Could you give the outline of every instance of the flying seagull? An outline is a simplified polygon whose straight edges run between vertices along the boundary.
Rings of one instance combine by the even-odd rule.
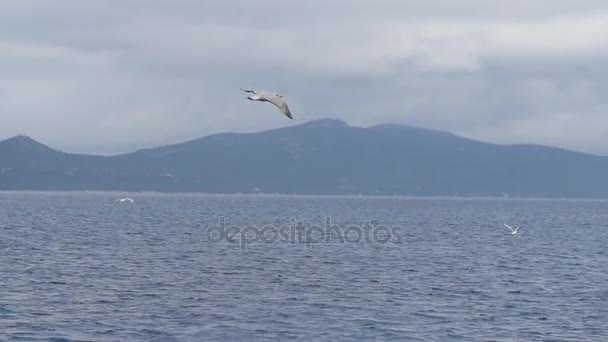
[[[290,119],[293,119],[292,115],[286,102],[284,101],[282,96],[278,94],[265,91],[262,90],[244,89],[241,88],[242,91],[253,94],[252,96],[248,96],[247,99],[254,101],[269,102],[276,106],[280,111]]]
[[[134,203],[135,201],[131,198],[127,197],[127,198],[116,199],[115,202],[125,202]]]
[[[513,228],[509,225],[508,225],[505,223],[503,223],[505,227],[509,228],[511,231],[512,235],[515,235],[517,232],[520,226],[519,225],[515,228]]]

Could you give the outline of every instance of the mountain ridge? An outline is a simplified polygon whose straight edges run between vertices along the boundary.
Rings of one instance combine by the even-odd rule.
[[[437,196],[500,196],[504,194],[527,197],[575,197],[608,198],[608,188],[603,175],[608,173],[608,157],[599,156],[552,147],[526,144],[508,145],[493,144],[466,138],[447,132],[396,124],[383,124],[364,128],[351,126],[341,120],[324,119],[255,133],[219,133],[179,143],[110,156],[74,154],[57,151],[28,137],[18,136],[0,142],[0,190],[94,190],[241,193],[266,192],[270,193],[336,195],[344,194]]]
[[[102,157],[115,157],[153,150],[199,142],[209,138],[228,137],[243,135],[254,135],[267,133],[275,131],[285,130],[294,127],[310,126],[325,122],[334,122],[339,126],[360,129],[404,129],[420,131],[424,131],[430,133],[447,135],[467,140],[495,146],[526,147],[549,149],[559,150],[567,152],[599,157],[608,157],[603,155],[554,146],[528,143],[514,143],[508,144],[494,143],[467,137],[453,133],[449,131],[438,130],[411,125],[395,123],[385,123],[373,125],[366,127],[352,126],[344,121],[337,119],[331,119],[327,118],[314,120],[300,124],[256,132],[239,133],[235,132],[223,132],[211,134],[188,140],[162,145],[155,147],[147,147],[128,152],[124,152],[110,155],[106,155],[90,153],[77,153],[59,150],[43,143],[27,135],[20,134],[1,140],[0,141],[0,146],[11,141],[15,142],[28,143],[61,153],[76,155]]]

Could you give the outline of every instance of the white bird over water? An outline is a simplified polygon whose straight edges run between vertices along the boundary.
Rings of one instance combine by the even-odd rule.
[[[135,201],[131,198],[127,197],[127,198],[116,199],[115,202],[125,202],[134,203]]]
[[[518,226],[514,228],[509,225],[505,223],[503,223],[505,227],[509,228],[511,230],[511,234],[514,235],[516,234],[520,226],[518,224]]]
[[[252,96],[248,96],[247,99],[254,101],[269,102],[276,106],[280,111],[290,119],[293,119],[289,108],[287,104],[283,99],[282,95],[262,90],[244,89],[241,88],[242,91],[253,94]]]

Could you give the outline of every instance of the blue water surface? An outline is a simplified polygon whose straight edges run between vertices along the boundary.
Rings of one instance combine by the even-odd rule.
[[[608,201],[377,198],[359,197],[238,196],[150,194],[0,192],[0,341],[269,341],[290,340],[313,341],[387,340],[430,341],[608,341]],[[522,226],[513,236],[503,223]],[[118,197],[132,197],[136,202],[114,202]],[[326,231],[326,220],[330,220],[334,230]]]

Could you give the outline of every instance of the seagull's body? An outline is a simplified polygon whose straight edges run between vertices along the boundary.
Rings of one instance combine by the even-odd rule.
[[[287,104],[283,99],[283,97],[279,94],[261,90],[245,89],[241,89],[242,91],[253,94],[252,96],[248,96],[247,99],[253,101],[269,102],[276,106],[282,113],[290,119],[294,119]]]
[[[115,202],[126,202],[133,203],[135,202],[132,198],[126,197],[128,198],[123,198],[115,200]]]
[[[512,235],[515,235],[517,232],[520,226],[518,224],[518,226],[514,228],[509,225],[505,223],[503,223],[505,227],[509,228],[511,232]]]

